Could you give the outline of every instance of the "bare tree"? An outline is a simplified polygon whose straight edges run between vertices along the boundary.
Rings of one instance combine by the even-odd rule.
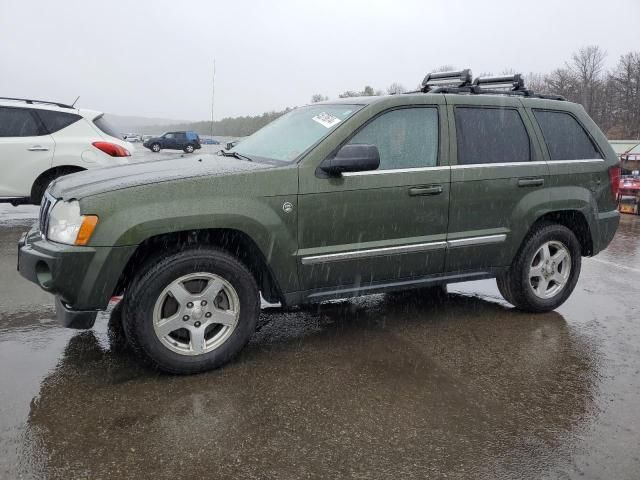
[[[313,96],[312,94],[311,101],[312,103],[316,103],[325,101],[329,100],[329,97],[321,94],[314,94]]]
[[[363,95],[361,94],[363,93],[354,91],[348,90],[344,92],[340,94],[339,93],[339,98],[357,97]]]
[[[572,55],[571,61],[567,63],[567,68],[577,84],[579,96],[579,101],[583,106],[587,112],[593,116],[597,116],[599,106],[597,103],[600,99],[598,95],[603,80],[602,76],[604,69],[606,54],[599,46],[587,46],[581,48]]]
[[[404,86],[397,82],[392,83],[388,88],[387,86],[387,93],[390,95],[401,94],[405,92],[406,92],[406,90]]]
[[[456,69],[456,67],[452,65],[448,64],[444,64],[446,65],[442,65],[430,71],[436,73],[442,72],[455,71]]]
[[[615,119],[613,127],[619,135],[628,138],[640,138],[640,52],[631,52],[622,56],[614,70],[609,74],[607,83],[612,105],[610,113],[612,118]]]

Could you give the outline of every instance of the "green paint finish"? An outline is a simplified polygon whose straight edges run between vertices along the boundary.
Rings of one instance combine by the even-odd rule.
[[[87,247],[60,246],[42,239],[38,231],[32,234],[23,248],[25,255],[43,255],[53,260],[61,273],[50,288],[76,309],[104,309],[129,258],[143,242],[160,235],[207,230],[236,230],[248,236],[261,251],[284,298],[294,302],[322,299],[329,290],[332,298],[364,291],[381,291],[446,276],[451,282],[507,268],[532,225],[544,214],[566,211],[580,212],[586,220],[596,253],[610,242],[618,222],[607,171],[617,160],[606,139],[580,106],[566,102],[487,95],[414,94],[350,99],[328,103],[352,107],[355,113],[332,126],[326,137],[303,152],[297,160],[288,164],[253,162],[211,155],[195,155],[171,160],[91,171],[63,178],[49,189],[55,198],[80,200],[81,213],[99,215],[99,224]],[[383,119],[386,112],[405,108],[430,108],[438,112],[437,166],[420,168],[420,159],[411,158],[411,168],[327,177],[318,167],[373,119]],[[516,110],[528,135],[531,161],[519,163],[460,165],[458,159],[455,109],[469,106]],[[552,162],[532,108],[567,111],[582,124],[602,153],[599,161]],[[422,118],[421,115],[393,115],[393,129],[407,118]],[[358,258],[338,258],[330,255],[365,251],[370,252]],[[460,245],[459,241],[489,237],[491,243]],[[387,144],[385,152],[402,151],[402,145]],[[422,245],[407,253],[396,247]],[[327,261],[309,261],[309,257],[328,256]]]

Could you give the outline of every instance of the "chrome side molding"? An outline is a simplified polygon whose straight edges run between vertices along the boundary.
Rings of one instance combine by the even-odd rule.
[[[504,242],[508,238],[506,234],[491,235],[465,238],[446,241],[441,241],[415,244],[350,251],[330,254],[303,257],[300,262],[304,265],[308,265],[373,257],[378,256],[399,254],[420,252],[440,249],[448,247],[452,248],[491,244]]]
[[[307,265],[337,261],[365,258],[384,255],[393,254],[409,253],[433,250],[447,247],[447,243],[443,240],[438,242],[433,242],[380,248],[343,252],[331,254],[303,257],[301,261],[303,265]]]
[[[451,248],[471,246],[477,245],[481,245],[504,242],[506,239],[506,234],[497,234],[495,235],[491,235],[475,237],[471,237],[447,241],[447,245]]]

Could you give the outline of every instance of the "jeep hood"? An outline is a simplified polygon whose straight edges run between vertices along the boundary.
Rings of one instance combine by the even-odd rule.
[[[241,160],[235,158],[215,155],[193,155],[186,157],[179,157],[165,160],[144,162],[125,165],[89,170],[59,178],[50,185],[49,192],[56,198],[62,198],[68,201],[74,199],[78,200],[90,196],[137,186],[196,177],[228,175],[250,171],[272,168],[272,165]]]

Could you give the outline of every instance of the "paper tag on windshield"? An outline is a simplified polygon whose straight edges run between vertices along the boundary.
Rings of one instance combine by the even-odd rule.
[[[341,120],[334,116],[325,112],[323,112],[311,118],[313,120],[322,125],[326,128],[330,128],[338,124]]]

